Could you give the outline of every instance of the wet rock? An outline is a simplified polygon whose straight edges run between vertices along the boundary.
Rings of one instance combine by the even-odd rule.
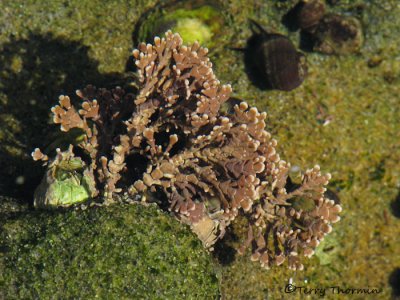
[[[219,294],[218,281],[214,272],[212,260],[195,235],[188,229],[154,206],[145,206],[138,204],[128,204],[92,208],[85,210],[38,210],[26,212],[0,221],[5,224],[0,231],[0,299],[90,299],[94,298],[107,299],[217,299]]]

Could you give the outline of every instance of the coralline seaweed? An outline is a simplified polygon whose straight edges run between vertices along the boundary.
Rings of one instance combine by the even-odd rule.
[[[59,104],[51,109],[53,116],[53,120],[55,124],[60,124],[61,131],[65,132],[76,128],[82,130],[82,141],[77,144],[84,152],[84,158],[89,158],[90,162],[88,165],[87,174],[95,179],[97,186],[97,191],[96,196],[100,190],[105,198],[112,199],[112,192],[121,192],[115,185],[121,177],[120,173],[124,166],[123,157],[118,156],[118,147],[114,147],[118,134],[118,130],[121,126],[122,119],[127,112],[132,111],[133,103],[133,94],[126,94],[123,89],[117,88],[110,91],[105,89],[97,89],[92,86],[87,86],[85,89],[76,91],[77,96],[82,100],[81,109],[76,110],[68,96],[61,95],[59,98]],[[43,154],[38,148],[31,154],[35,160],[42,160],[47,162],[48,156]],[[109,161],[108,156],[113,152],[113,160]],[[69,150],[74,156],[72,145]]]
[[[59,105],[53,108],[54,122],[61,125],[61,130],[66,131],[76,127],[82,130],[83,138],[76,146],[82,150],[69,149],[86,162],[87,168],[86,172],[95,179],[97,191],[109,204],[117,193],[153,195],[179,219],[190,226],[207,247],[212,247],[216,240],[223,237],[226,228],[241,212],[249,221],[248,237],[238,251],[243,254],[248,246],[252,248],[252,261],[259,261],[264,268],[282,264],[287,259],[290,269],[303,269],[300,256],[310,257],[324,236],[332,230],[331,224],[339,221],[340,205],[324,196],[330,175],[322,175],[318,165],[304,173],[299,184],[292,184],[288,178],[290,165],[281,159],[275,150],[277,143],[265,129],[266,112],[261,112],[244,102],[235,105],[229,113],[220,108],[230,99],[231,86],[221,85],[212,70],[212,64],[207,56],[208,50],[197,43],[185,47],[180,35],[167,32],[165,38],[154,38],[154,45],[142,43],[133,53],[138,70],[138,94],[126,94],[120,87],[110,91],[90,86],[76,94],[83,100],[81,110],[76,110],[67,96],[61,96]],[[47,157],[37,148],[33,154],[34,159],[48,161]]]

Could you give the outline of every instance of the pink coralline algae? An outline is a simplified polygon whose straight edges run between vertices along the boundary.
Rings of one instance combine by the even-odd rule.
[[[318,165],[306,171],[298,185],[288,183],[289,164],[281,159],[276,150],[277,143],[265,129],[266,114],[243,102],[236,104],[228,114],[221,107],[230,101],[231,87],[220,83],[213,72],[212,64],[207,56],[208,50],[195,43],[189,46],[183,45],[180,35],[167,32],[164,38],[155,38],[154,45],[142,43],[133,53],[138,71],[138,93],[127,93],[119,87],[111,91],[90,86],[76,93],[81,101],[81,108],[76,110],[68,96],[61,96],[59,104],[52,109],[55,123],[60,124],[62,132],[77,128],[82,131],[83,138],[69,149],[87,163],[86,175],[94,178],[99,201],[107,203],[114,202],[123,194],[131,196],[143,195],[142,200],[155,201],[170,211],[181,221],[190,225],[206,247],[210,247],[224,235],[226,227],[241,213],[248,221],[248,234],[238,252],[243,254],[248,247],[252,250],[251,260],[258,261],[266,268],[286,262],[291,269],[302,269],[301,256],[310,257],[320,242],[332,229],[331,224],[339,221],[340,205],[325,197],[326,186],[330,178],[330,174],[322,174]],[[36,148],[33,154],[34,159],[48,161],[49,157]]]

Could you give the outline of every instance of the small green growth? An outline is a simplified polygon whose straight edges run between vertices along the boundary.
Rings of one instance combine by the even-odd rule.
[[[334,233],[325,237],[323,241],[321,243],[316,249],[315,255],[319,260],[321,265],[327,265],[331,264],[331,262],[335,260],[338,252],[338,244],[336,236],[338,234]]]
[[[204,46],[213,47],[215,44],[214,38],[219,34],[224,21],[219,11],[215,8],[209,5],[205,5],[192,9],[186,8],[181,8],[167,7],[153,12],[146,16],[145,20],[141,22],[138,35],[139,41],[144,41],[151,42],[155,36],[161,36],[168,30],[179,33],[186,44],[187,43],[191,44],[197,41]]]
[[[177,21],[176,26],[172,27],[172,30],[179,33],[184,41],[190,44],[197,41],[201,44],[209,42],[212,36],[212,33],[208,27],[200,20],[196,18],[184,18]]]
[[[217,299],[219,294],[218,283],[210,256],[203,248],[200,241],[185,227],[153,206],[146,207],[138,204],[93,208],[85,210],[30,211],[23,213],[18,217],[8,218],[1,215],[3,229],[0,236],[0,299],[70,299],[74,298],[89,299],[97,298],[109,299]]]
[[[11,69],[14,73],[20,73],[23,68],[23,64],[22,60],[20,56],[13,56],[11,60],[10,70]]]
[[[193,10],[179,9],[165,16],[165,18],[162,22],[173,24],[169,29],[180,34],[185,43],[192,43],[197,41],[201,44],[209,45],[212,44],[211,39],[217,33],[221,26],[217,11],[213,7],[206,5]]]

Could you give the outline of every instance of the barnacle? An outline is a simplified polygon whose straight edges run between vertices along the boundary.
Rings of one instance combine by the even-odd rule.
[[[190,225],[206,247],[210,247],[224,235],[226,227],[242,212],[249,222],[248,236],[238,253],[243,253],[248,246],[252,245],[252,259],[267,268],[287,261],[291,269],[302,269],[300,255],[310,257],[323,237],[332,230],[331,224],[339,220],[340,205],[325,197],[325,186],[331,178],[329,174],[323,175],[317,166],[302,174],[300,182],[289,185],[288,176],[290,165],[281,159],[275,150],[277,143],[265,129],[266,113],[249,106],[246,102],[238,102],[229,112],[220,108],[229,100],[231,91],[230,85],[221,85],[212,70],[212,64],[207,56],[208,50],[196,43],[186,47],[179,35],[168,31],[164,38],[155,37],[154,45],[142,43],[133,53],[138,71],[137,95],[127,94],[120,88],[109,91],[90,86],[76,93],[83,101],[81,110],[76,110],[67,96],[60,96],[60,105],[53,108],[54,122],[61,125],[61,130],[67,131],[73,128],[80,128],[84,133],[84,138],[74,147],[83,149],[84,171],[95,179],[96,188],[109,204],[115,194],[121,193],[149,195],[183,222]],[[48,161],[48,157],[37,150],[33,153],[33,158]]]
[[[58,148],[56,157],[49,163],[47,171],[36,191],[34,197],[34,203],[35,207],[64,207],[83,202],[91,198],[96,196],[97,192],[93,175],[94,174],[90,174],[83,161],[72,152],[72,144],[67,151],[62,152]],[[35,160],[39,160],[48,161],[48,157],[42,153],[39,149],[36,149],[32,154]]]

